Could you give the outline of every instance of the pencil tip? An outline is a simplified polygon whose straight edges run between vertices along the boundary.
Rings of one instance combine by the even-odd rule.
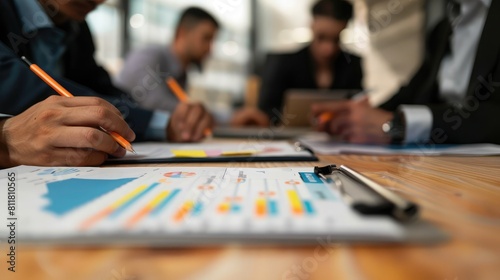
[[[137,153],[131,146],[128,150],[134,154],[137,155]]]
[[[24,56],[21,57],[21,58],[26,64],[31,65],[32,63]]]

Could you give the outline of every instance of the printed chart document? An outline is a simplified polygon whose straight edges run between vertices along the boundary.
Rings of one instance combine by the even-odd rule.
[[[385,155],[412,155],[435,156],[443,155],[470,156],[481,156],[500,155],[500,145],[490,144],[473,144],[459,145],[437,144],[419,144],[397,145],[362,145],[346,143],[339,141],[339,139],[331,138],[325,135],[316,135],[311,137],[303,137],[298,140],[303,146],[311,149],[316,153],[326,155],[349,154],[362,154]]]
[[[209,244],[231,242],[315,243],[319,237],[333,241],[372,241],[401,242],[406,240],[404,226],[385,216],[363,216],[346,205],[337,190],[329,183],[315,175],[310,168],[104,168],[47,168],[23,166],[0,171],[0,219],[16,224],[13,230],[19,242],[38,242],[64,244],[110,244],[114,243],[163,245],[168,246]],[[0,241],[5,241],[13,231],[6,227],[0,227]],[[15,182],[15,188],[8,188],[9,182]],[[15,206],[7,211],[9,205]]]
[[[112,163],[138,163],[151,162],[155,163],[168,162],[205,162],[266,161],[317,161],[317,158],[309,151],[299,146],[295,146],[285,141],[276,142],[240,141],[242,142],[214,143],[174,144],[153,142],[147,143],[134,143],[133,146],[137,154],[128,153],[124,158],[108,160]]]

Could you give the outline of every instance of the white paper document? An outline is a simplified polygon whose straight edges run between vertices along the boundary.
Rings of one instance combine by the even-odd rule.
[[[0,220],[15,224],[13,229],[0,227],[0,240],[5,241],[14,233],[19,242],[51,242],[69,244],[79,243],[104,244],[123,242],[127,243],[179,245],[234,241],[241,242],[261,241],[280,242],[317,242],[317,237],[341,241],[400,241],[404,239],[403,227],[387,216],[363,216],[346,205],[335,188],[315,175],[310,168],[78,168],[49,168],[23,166],[0,171]]]
[[[292,145],[285,141],[274,142],[240,141],[242,142],[212,143],[176,144],[152,142],[144,143],[136,143],[132,145],[137,154],[128,153],[124,158],[108,160],[111,162],[135,162],[162,161],[162,160],[175,162],[184,159],[187,161],[191,159],[200,159],[204,161],[218,160],[223,161],[231,161],[236,158],[253,159],[257,161],[260,159],[284,159],[291,158],[295,160],[316,160],[316,158],[308,151],[296,146]]]
[[[336,139],[331,139],[323,135],[321,136],[299,138],[300,143],[311,149],[316,153],[326,155],[349,154],[362,154],[385,155],[411,155],[434,156],[444,155],[467,156],[481,156],[500,155],[500,145],[490,144],[475,144],[459,145],[437,144],[420,144],[398,145],[389,145],[385,146],[377,145],[363,145],[344,143]]]

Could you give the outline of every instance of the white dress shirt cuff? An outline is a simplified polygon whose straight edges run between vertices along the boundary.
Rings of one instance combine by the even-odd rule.
[[[7,118],[12,117],[12,115],[2,114],[0,114],[0,118]]]
[[[405,136],[404,143],[421,143],[429,141],[433,122],[433,116],[431,111],[428,106],[418,105],[402,105],[397,109],[403,113],[406,127],[405,132]]]
[[[167,140],[166,129],[169,121],[170,115],[168,112],[162,111],[154,111],[153,115],[149,123],[148,127],[146,131],[146,140],[155,141],[165,141]]]

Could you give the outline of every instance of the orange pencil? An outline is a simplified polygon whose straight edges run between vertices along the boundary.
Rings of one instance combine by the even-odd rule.
[[[173,77],[169,76],[166,80],[166,83],[180,102],[187,102],[189,101],[189,97],[178,83]],[[213,134],[212,133],[211,129],[207,128],[204,132],[206,137],[207,137]]]
[[[331,121],[334,119],[335,115],[333,112],[324,112],[318,116],[316,120],[316,124],[320,124],[321,125]],[[368,102],[368,99],[367,94],[373,90],[368,89],[359,92],[353,96],[352,96],[351,100],[355,102]]]
[[[320,124],[324,124],[330,121],[334,118],[334,114],[331,112],[323,112],[318,118],[318,123]]]
[[[32,71],[41,79],[46,83],[60,95],[66,97],[75,97],[72,94],[56,81],[53,78],[37,65],[30,62],[27,58],[23,56],[22,60],[29,65],[31,71]],[[131,144],[124,138],[116,132],[109,132],[102,127],[98,127],[103,131],[109,134],[117,143],[128,151],[132,152],[132,153],[136,154]]]

